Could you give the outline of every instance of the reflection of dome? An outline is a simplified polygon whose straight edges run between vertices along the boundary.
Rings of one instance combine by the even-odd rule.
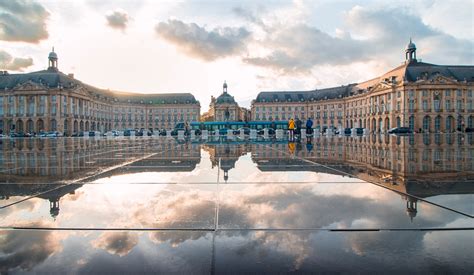
[[[216,104],[236,104],[236,103],[233,96],[232,96],[227,93],[222,93],[216,100]]]

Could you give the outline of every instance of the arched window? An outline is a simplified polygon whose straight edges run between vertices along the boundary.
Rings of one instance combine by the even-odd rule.
[[[435,119],[435,120],[434,124],[435,123],[434,127],[435,127],[434,131],[436,132],[440,132],[441,130],[441,120],[442,120],[441,116],[437,116]]]
[[[429,132],[430,130],[431,118],[429,116],[425,116],[423,119],[423,131],[425,132]]]
[[[415,119],[413,115],[409,117],[409,127],[411,131],[414,131],[415,127]]]

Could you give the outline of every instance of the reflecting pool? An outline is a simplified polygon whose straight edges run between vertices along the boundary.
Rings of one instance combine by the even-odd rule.
[[[384,271],[394,273],[407,272],[472,273],[474,269],[474,146],[472,134],[422,134],[413,136],[387,136],[383,135],[356,137],[335,136],[292,142],[286,140],[225,138],[183,140],[161,137],[24,139],[5,139],[0,141],[0,273],[157,273],[189,273],[362,272]]]

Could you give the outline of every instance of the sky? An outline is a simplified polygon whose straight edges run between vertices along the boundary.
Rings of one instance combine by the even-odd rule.
[[[417,47],[417,57],[427,63],[457,65],[472,65],[474,60],[474,3],[469,0],[456,0],[382,1],[376,0],[358,1],[336,0],[332,1],[278,0],[257,1],[247,0],[220,1],[216,0],[38,0],[0,0],[0,68],[11,73],[36,71],[47,68],[47,56],[53,46],[59,58],[59,71],[74,74],[77,79],[99,88],[139,93],[191,93],[200,101],[203,112],[207,110],[211,95],[218,96],[222,91],[223,81],[228,82],[228,90],[242,106],[249,107],[252,99],[261,91],[306,90],[331,87],[370,80],[404,62],[404,50],[411,36]]]

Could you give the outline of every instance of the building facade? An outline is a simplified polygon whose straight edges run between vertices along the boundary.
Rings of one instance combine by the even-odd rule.
[[[361,83],[332,88],[308,91],[293,91],[261,92],[252,103],[251,112],[252,120],[287,120],[291,118],[306,119],[310,117],[314,119],[316,127],[329,127],[344,128],[363,127],[372,132],[384,132],[390,128],[404,126],[409,127],[413,130],[427,132],[450,132],[474,127],[473,108],[474,66],[444,66],[420,62],[416,58],[416,46],[411,40],[405,51],[406,59],[404,63],[381,76]]]
[[[191,93],[159,94],[146,94],[118,92],[96,88],[83,83],[75,78],[72,74],[66,75],[58,70],[58,55],[53,51],[48,56],[49,66],[47,70],[23,74],[9,74],[3,71],[0,75],[0,129],[3,133],[18,132],[25,132],[58,131],[69,135],[83,131],[102,131],[130,129],[144,129],[173,128],[177,122],[192,121],[198,121],[200,113],[200,104]]]
[[[203,114],[202,120],[207,121],[249,121],[249,114],[248,110],[238,105],[233,96],[230,95],[227,90],[228,86],[226,82],[224,82],[223,87],[223,92],[217,98],[211,97],[211,102],[209,106],[209,111]]]

